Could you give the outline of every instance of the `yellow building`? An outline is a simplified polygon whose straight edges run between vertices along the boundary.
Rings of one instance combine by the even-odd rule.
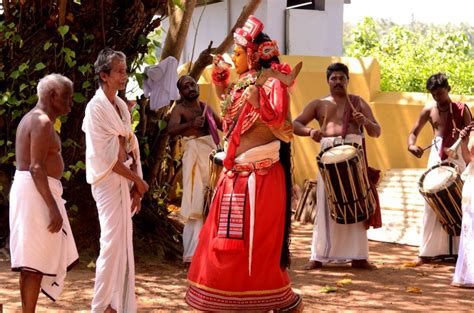
[[[407,151],[407,137],[419,115],[422,108],[426,102],[433,101],[429,93],[380,92],[380,68],[378,62],[372,58],[317,57],[301,56],[283,56],[282,61],[288,63],[292,66],[303,60],[303,67],[295,85],[291,90],[291,113],[293,117],[299,114],[311,100],[325,96],[329,93],[326,77],[326,67],[333,62],[342,62],[349,66],[350,73],[349,92],[363,97],[371,106],[376,118],[382,127],[382,134],[379,138],[367,140],[367,150],[369,165],[384,170],[396,168],[426,168],[428,152],[419,160]],[[301,186],[305,179],[316,177],[317,166],[316,157],[319,152],[319,145],[306,137],[295,136],[293,148],[294,176],[295,182]],[[199,82],[201,86],[201,100],[209,103],[217,112],[219,108],[218,100],[210,83],[210,66],[204,73]],[[419,136],[416,144],[427,147],[431,142],[433,133],[428,123]],[[452,100],[466,102],[471,107],[474,103],[474,96],[458,96],[453,95]],[[318,129],[317,121],[309,125]],[[231,81],[236,77],[231,76]],[[437,69],[433,69],[434,74]]]

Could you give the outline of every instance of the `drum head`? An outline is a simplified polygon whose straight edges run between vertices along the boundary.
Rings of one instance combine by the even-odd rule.
[[[447,186],[451,185],[456,179],[458,175],[456,169],[450,166],[446,166],[442,166],[436,167],[429,170],[426,174],[423,183],[423,189],[427,192],[435,192],[441,189],[443,189]]]
[[[356,155],[358,154],[358,149],[355,147],[351,145],[340,145],[331,148],[323,154],[320,160],[322,163],[326,164],[330,164],[339,163],[343,161],[348,160],[352,158]]]

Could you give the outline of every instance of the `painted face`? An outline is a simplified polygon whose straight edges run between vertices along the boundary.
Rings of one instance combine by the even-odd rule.
[[[437,88],[430,91],[430,92],[434,100],[439,104],[443,104],[450,103],[451,101],[449,95],[449,89],[447,88]]]
[[[63,115],[68,114],[71,110],[72,105],[73,89],[66,85],[52,91],[50,95],[51,95],[51,104],[54,109],[59,115]]]
[[[329,76],[328,81],[329,86],[331,93],[341,94],[344,93],[345,95],[347,88],[348,83],[348,79],[347,77],[343,72],[339,71],[335,71]]]
[[[198,98],[200,94],[199,91],[199,87],[195,80],[191,77],[188,77],[188,76],[181,79],[179,87],[180,93],[184,100],[192,101]]]
[[[235,45],[234,48],[232,56],[232,60],[236,69],[237,74],[241,74],[247,72],[249,69],[248,60],[248,56],[245,48],[239,45]]]
[[[111,89],[116,90],[124,90],[128,81],[127,66],[124,60],[116,58],[112,60],[112,67],[110,73],[103,72],[100,74],[104,85]]]

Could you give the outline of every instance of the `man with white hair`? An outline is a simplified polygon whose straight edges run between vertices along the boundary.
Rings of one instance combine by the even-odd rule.
[[[96,74],[98,75],[100,87],[87,105],[82,128],[86,136],[86,178],[92,189],[92,194],[96,202],[101,230],[100,241],[100,254],[96,263],[96,277],[94,289],[94,298],[92,302],[92,312],[136,312],[134,265],[132,226],[131,218],[134,213],[139,211],[141,198],[148,189],[148,185],[142,178],[138,141],[131,128],[131,117],[127,104],[116,94],[120,90],[124,90],[128,79],[125,54],[105,47],[100,53],[94,65]]]
[[[56,300],[62,290],[66,273],[78,260],[78,254],[64,205],[65,201],[61,197],[63,189],[60,180],[65,169],[61,153],[61,141],[53,126],[58,116],[68,114],[71,109],[73,90],[73,83],[67,78],[58,74],[50,74],[41,79],[37,86],[38,100],[36,106],[23,117],[17,129],[16,138],[16,170],[10,194],[10,233],[11,269],[20,272],[20,288],[23,312],[34,312],[40,289],[52,300]]]

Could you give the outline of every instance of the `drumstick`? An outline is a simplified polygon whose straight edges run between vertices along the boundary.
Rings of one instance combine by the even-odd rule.
[[[437,143],[437,141],[436,139],[433,143],[423,148],[422,147],[422,151],[424,151],[428,149]]]
[[[346,98],[349,104],[354,112],[358,112],[351,101],[349,97],[349,95],[346,90]]]

